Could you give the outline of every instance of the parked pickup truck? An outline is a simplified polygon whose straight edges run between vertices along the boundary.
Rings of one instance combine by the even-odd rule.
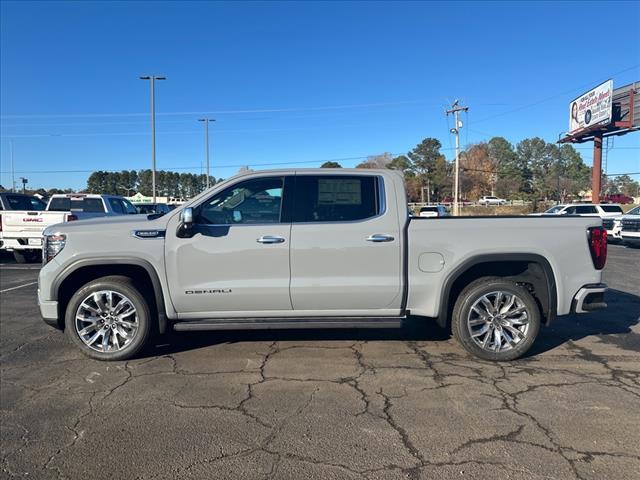
[[[71,211],[79,220],[107,216],[113,216],[129,214],[138,214],[138,212],[131,202],[119,196],[113,195],[88,194],[84,193],[77,193],[75,194],[56,194],[51,197],[47,206],[47,211]]]
[[[42,233],[47,226],[76,219],[68,212],[49,212],[45,211],[46,204],[34,196],[19,193],[3,192],[0,196],[0,250],[12,252],[17,263],[25,263],[29,261],[37,261],[41,260],[42,238]]]
[[[174,211],[159,217],[128,216],[94,219],[61,225],[46,230],[44,264],[39,276],[38,302],[45,322],[63,330],[87,356],[105,360],[122,360],[137,354],[154,332],[288,328],[337,328],[400,327],[407,315],[434,320],[444,328],[449,326],[464,348],[479,358],[510,361],[528,352],[542,325],[551,323],[557,316],[604,308],[602,274],[607,252],[606,233],[597,217],[441,217],[429,219],[409,217],[402,177],[392,170],[317,169],[264,171],[241,174],[213,187]]]

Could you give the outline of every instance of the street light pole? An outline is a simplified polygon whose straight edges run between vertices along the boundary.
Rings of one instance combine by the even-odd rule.
[[[151,75],[152,76],[140,76],[139,78],[143,80],[150,80],[151,98],[151,118],[152,140],[152,189],[153,203],[156,203],[156,144],[155,137],[156,139],[155,126],[155,80],[165,80],[167,77]]]
[[[451,133],[456,135],[455,160],[454,189],[454,216],[459,216],[459,157],[460,153],[459,136],[459,131],[462,125],[459,119],[459,111],[468,111],[468,107],[463,107],[459,105],[459,101],[457,99],[452,105],[451,109],[446,111],[446,115],[453,114],[455,123],[454,128],[449,129]]]
[[[15,178],[14,161],[14,157],[13,140],[10,140],[10,150],[11,166],[12,186],[12,192],[15,193]]]
[[[210,169],[209,154],[209,123],[217,121],[214,119],[207,118],[198,119],[199,122],[203,122],[205,127],[205,146],[206,168],[206,189],[209,189],[210,185],[210,177],[209,173]]]

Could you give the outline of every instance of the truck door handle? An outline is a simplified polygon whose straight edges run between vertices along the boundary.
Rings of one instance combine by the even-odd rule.
[[[271,244],[282,243],[286,241],[283,237],[277,236],[264,235],[255,240],[259,243],[266,244]]]
[[[382,234],[372,234],[365,240],[372,242],[390,242],[394,240],[394,237],[390,235]]]

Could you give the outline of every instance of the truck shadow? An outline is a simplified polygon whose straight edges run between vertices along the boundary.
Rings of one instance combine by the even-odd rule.
[[[640,333],[632,332],[632,327],[640,323],[640,297],[620,290],[610,289],[606,295],[607,309],[588,314],[570,315],[558,318],[548,327],[542,329],[535,343],[526,356],[530,357],[551,350],[569,341],[577,341],[588,336],[597,336],[600,342],[616,346],[625,350],[640,352]]]
[[[335,341],[413,341],[442,342],[451,340],[450,331],[438,327],[435,320],[419,317],[411,317],[405,321],[402,329],[306,329],[247,331],[177,332],[164,336],[140,356],[145,357],[170,354],[214,346],[222,343],[292,341],[321,343]],[[543,327],[532,349],[527,353],[526,357],[531,357],[551,350],[569,341],[576,341],[588,336],[599,336],[601,341],[615,345],[623,349],[640,352],[640,334],[632,332],[631,328],[640,322],[640,297],[625,292],[611,289],[607,295],[608,309],[590,314],[571,315],[558,318],[550,327]],[[462,347],[458,347],[461,354],[465,352]]]

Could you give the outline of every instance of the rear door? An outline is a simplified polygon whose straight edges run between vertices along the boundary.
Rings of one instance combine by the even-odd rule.
[[[291,238],[291,298],[294,310],[315,311],[320,314],[353,315],[398,314],[401,306],[401,227],[394,209],[386,209],[384,179],[376,174],[332,175],[298,173],[296,179]]]

